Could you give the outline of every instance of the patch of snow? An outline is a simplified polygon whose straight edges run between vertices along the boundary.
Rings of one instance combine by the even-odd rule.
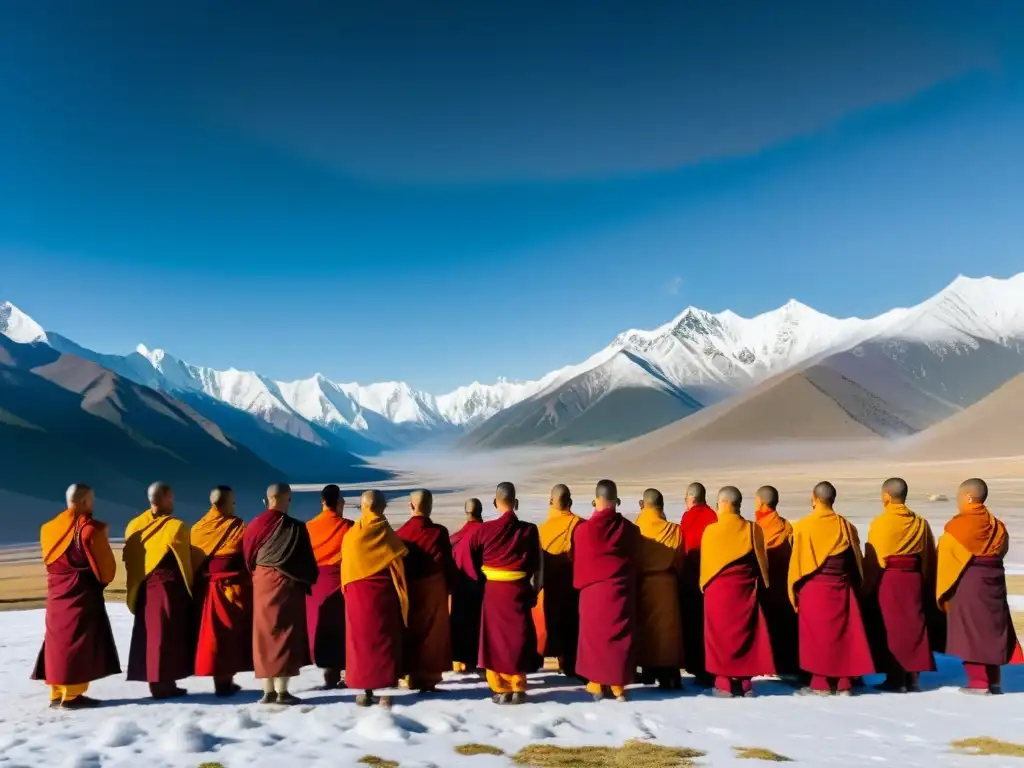
[[[658,744],[690,747],[708,752],[703,765],[736,765],[733,746],[761,746],[808,765],[854,767],[872,761],[924,768],[936,765],[973,765],[979,758],[957,756],[949,747],[950,740],[981,736],[1020,742],[1019,699],[1024,693],[1024,666],[1004,669],[1005,697],[965,697],[955,690],[964,681],[961,665],[949,657],[938,656],[939,672],[922,675],[923,693],[901,696],[871,692],[848,699],[797,698],[788,687],[773,681],[757,681],[758,698],[726,701],[691,693],[667,696],[656,689],[633,687],[631,701],[593,703],[578,684],[554,673],[532,674],[529,703],[518,708],[491,705],[486,685],[475,676],[447,676],[437,696],[424,698],[403,690],[389,691],[396,701],[393,711],[357,709],[353,691],[319,691],[320,673],[307,667],[291,688],[305,703],[294,708],[259,707],[260,687],[250,672],[236,678],[245,690],[232,700],[216,699],[210,679],[187,679],[182,684],[193,694],[188,699],[157,703],[148,698],[146,684],[126,682],[121,675],[93,683],[89,694],[107,702],[100,709],[74,712],[49,710],[46,687],[27,678],[44,634],[44,611],[5,612],[0,634],[0,690],[0,764],[98,767],[194,768],[201,762],[219,762],[227,768],[272,768],[287,764],[320,767],[351,765],[368,753],[406,766],[507,765],[512,761],[498,757],[460,758],[453,747],[472,742],[494,745],[509,755],[538,740],[558,746],[619,745],[629,738],[656,739]],[[132,619],[123,604],[107,604],[122,661],[127,659]]]
[[[10,302],[1,302],[0,307],[0,333],[19,343],[47,342],[47,336],[43,328],[30,317]]]

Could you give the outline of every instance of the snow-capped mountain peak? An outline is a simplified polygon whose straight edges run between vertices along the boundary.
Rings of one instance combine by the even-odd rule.
[[[47,342],[47,335],[43,328],[30,317],[13,304],[9,302],[1,302],[0,307],[0,333],[19,343]]]

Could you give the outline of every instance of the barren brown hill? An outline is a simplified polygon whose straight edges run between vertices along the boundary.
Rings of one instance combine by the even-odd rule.
[[[608,471],[627,472],[632,468],[646,472],[694,461],[722,462],[747,460],[758,455],[763,459],[775,456],[779,451],[792,454],[793,458],[818,456],[831,450],[846,453],[857,447],[882,446],[888,436],[909,434],[913,430],[895,414],[886,402],[830,368],[815,366],[804,371],[789,373],[768,380],[751,390],[705,409],[656,431],[587,456],[580,464],[595,470],[606,467]]]
[[[902,452],[908,459],[941,460],[1012,457],[1024,455],[1024,373],[1017,376],[978,402],[905,441]]]

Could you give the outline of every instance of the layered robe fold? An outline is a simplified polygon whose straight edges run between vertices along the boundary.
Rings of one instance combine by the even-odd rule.
[[[704,598],[699,584],[701,556],[701,541],[706,527],[718,520],[715,510],[705,504],[696,504],[685,512],[680,523],[685,553],[680,584],[681,612],[683,627],[682,633],[685,669],[698,678],[706,677],[704,641]]]
[[[318,577],[306,599],[307,633],[310,645],[310,657],[313,664],[322,669],[341,670],[345,668],[346,637],[345,632],[345,606],[341,583],[341,556],[344,537],[354,522],[325,507],[315,518],[306,523],[318,569]]]
[[[935,588],[935,567],[936,545],[929,523],[902,504],[889,504],[871,524],[865,548],[863,596],[865,620],[874,655],[876,668],[895,678],[936,669],[929,634],[929,617],[934,615],[932,598]]]
[[[812,513],[795,524],[788,582],[791,601],[798,614],[800,668],[814,676],[831,679],[848,679],[873,673],[875,669],[857,594],[863,578],[860,543],[856,528],[826,505],[816,505]]]
[[[47,590],[44,639],[31,677],[53,686],[78,686],[122,672],[111,626],[104,602],[104,587],[114,579],[116,564],[109,542],[106,525],[87,515],[77,515],[71,510],[66,510],[55,518],[42,526],[40,541],[47,574]]]
[[[613,508],[596,512],[577,526],[574,539],[575,555],[573,562],[574,586],[579,590],[580,628],[577,655],[577,673],[586,680],[604,686],[622,687],[634,682],[636,671],[635,641],[636,631],[636,599],[637,595],[636,564],[639,535],[637,527]]]
[[[705,654],[707,672],[720,678],[745,678],[776,674],[768,627],[760,603],[760,596],[769,583],[768,559],[762,530],[756,522],[747,520],[734,511],[719,511],[717,521],[706,528],[702,539],[700,585],[704,595]]]
[[[128,524],[123,551],[127,582],[126,604],[134,616],[127,671],[127,680],[164,684],[171,683],[192,675],[194,671],[195,643],[193,605],[191,593],[193,575],[189,530],[181,520],[169,515],[157,515],[151,510],[147,510]]]
[[[253,606],[254,614],[252,644],[254,668],[257,679],[294,677],[311,662],[306,613],[306,599],[318,577],[319,571],[305,524],[280,511],[266,510],[247,525],[243,541],[243,553],[253,581]]]
[[[536,598],[534,579],[540,566],[540,547],[537,526],[519,519],[514,511],[507,511],[475,528],[468,538],[469,565],[479,564],[480,576],[485,580],[482,604],[478,666],[497,675],[520,676],[537,670],[542,662],[537,650],[537,638],[532,613]]]
[[[194,568],[193,594],[197,635],[194,675],[228,679],[236,673],[253,670],[252,649],[252,580],[245,563],[242,547],[245,525],[239,517],[223,515],[215,506],[192,527],[190,536],[192,564]]]
[[[450,591],[455,579],[455,570],[450,539],[446,528],[423,516],[413,516],[396,531],[406,548],[405,569],[409,593],[409,613],[403,653],[403,665],[411,689],[431,688],[441,681],[443,672],[452,669],[452,652],[448,605]]]
[[[383,516],[367,509],[347,533],[342,543],[342,587],[345,598],[346,624],[346,686],[357,689],[374,690],[396,686],[403,673],[403,641],[410,610],[404,563],[407,548]]]
[[[450,537],[455,567],[453,587],[450,602],[450,629],[453,662],[468,670],[476,669],[479,655],[480,622],[484,584],[478,565],[474,565],[468,544],[472,531],[483,522],[471,520]]]
[[[682,533],[679,525],[666,520],[662,512],[652,508],[643,508],[637,518],[636,523],[640,535],[637,551],[637,574],[639,582],[636,635],[636,660],[646,676],[655,677],[669,673],[678,674],[684,663],[683,654],[682,621],[679,592],[679,581],[685,555]]]
[[[768,627],[777,674],[787,676],[799,676],[799,639],[797,615],[790,600],[788,588],[788,574],[792,548],[793,526],[774,509],[764,507],[756,511],[756,521],[763,533],[768,562],[768,585],[763,594],[762,606]]]
[[[947,634],[945,652],[961,659],[966,664],[983,665],[987,667],[1024,663],[1024,657],[1012,622],[1008,602],[1004,562],[1009,546],[1009,538],[1005,526],[981,503],[963,507],[947,524],[938,541],[937,556],[936,603],[947,614]]]
[[[557,658],[562,671],[568,675],[574,675],[579,622],[578,591],[573,587],[572,550],[573,532],[582,519],[569,510],[562,510],[552,507],[546,520],[537,527],[541,549],[541,586],[533,612],[538,642],[538,653],[545,658]]]

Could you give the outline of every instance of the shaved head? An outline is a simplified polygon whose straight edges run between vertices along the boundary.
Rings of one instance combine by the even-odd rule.
[[[74,484],[68,487],[65,495],[67,508],[87,513],[92,511],[94,496],[91,487],[85,484]]]
[[[174,505],[174,496],[173,491],[170,485],[164,482],[154,482],[149,487],[147,491],[147,496],[152,510],[157,513],[163,515],[173,513]]]
[[[706,504],[706,489],[704,485],[698,482],[693,482],[687,488],[686,495],[688,499],[692,499],[695,504]]]
[[[615,509],[619,503],[618,493],[616,483],[608,479],[602,479],[596,484],[595,493],[595,500],[592,504],[596,510]]]
[[[340,487],[335,484],[329,484],[322,489],[320,496],[323,505],[328,509],[336,511],[340,503],[343,504]]]
[[[414,515],[429,517],[432,511],[433,497],[431,491],[425,489],[414,491],[411,495],[410,507]]]
[[[223,512],[233,512],[234,504],[234,493],[232,488],[226,485],[222,485],[214,488],[210,493],[209,499],[212,506]]]
[[[280,512],[287,513],[290,506],[292,495],[292,491],[288,483],[280,482],[268,486],[266,493],[266,497],[268,508]]]
[[[506,511],[517,507],[516,489],[513,483],[509,482],[502,482],[496,487],[494,503],[496,508]]]
[[[742,494],[739,489],[734,486],[724,486],[718,493],[717,501],[720,506],[726,506],[737,510],[741,507],[742,501]]]
[[[903,478],[894,477],[888,479],[883,483],[882,488],[883,493],[888,495],[892,501],[899,503],[905,503],[908,497],[909,489],[907,482]]]
[[[958,495],[964,500],[973,503],[983,503],[987,500],[988,492],[988,487],[986,482],[979,478],[972,478],[965,481],[959,486]]]
[[[837,491],[834,485],[827,481],[821,481],[813,488],[813,498],[828,506],[832,506],[835,502],[837,497]]]
[[[464,509],[467,519],[467,520],[481,521],[483,509],[481,501],[477,498],[471,498],[465,502]]]
[[[649,488],[644,491],[642,502],[644,507],[655,509],[660,511],[664,509],[664,499],[663,494],[658,490],[653,488]]]
[[[552,487],[550,495],[550,504],[560,510],[567,510],[571,508],[572,502],[570,490],[565,484],[558,484]]]
[[[378,514],[383,513],[386,507],[386,500],[384,494],[380,491],[375,489],[366,491],[363,493],[360,500],[361,508],[365,510],[369,510]]]
[[[756,493],[756,497],[760,500],[761,504],[773,510],[777,508],[779,501],[779,492],[774,486],[766,485],[759,488]]]

